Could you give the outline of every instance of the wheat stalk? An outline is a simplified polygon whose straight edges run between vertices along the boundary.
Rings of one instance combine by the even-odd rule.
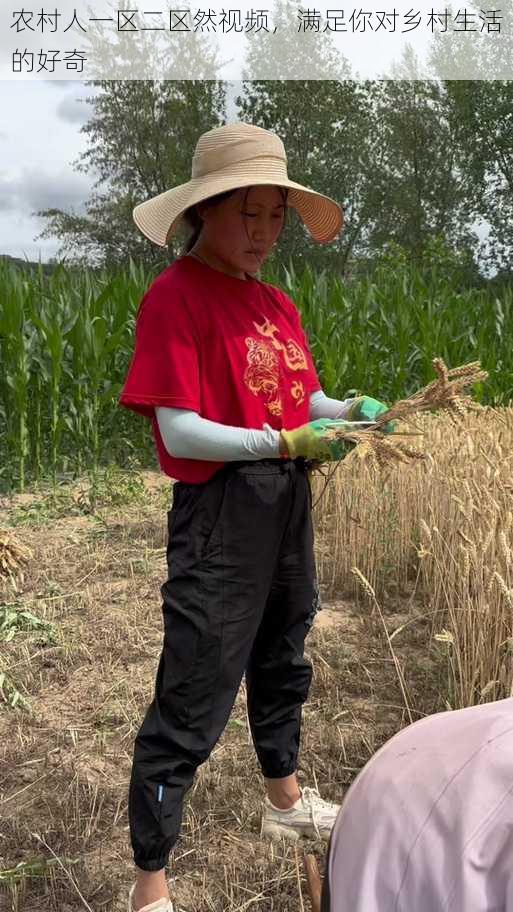
[[[355,443],[357,445],[349,456],[369,461],[382,467],[392,462],[409,463],[427,458],[426,454],[399,438],[414,436],[411,431],[395,431],[385,437],[380,429],[390,421],[401,419],[407,422],[414,414],[428,410],[446,410],[459,418],[464,417],[466,409],[482,410],[482,406],[463,394],[464,390],[480,381],[487,379],[489,373],[481,369],[480,361],[473,362],[451,369],[447,367],[442,358],[434,358],[432,362],[437,378],[408,398],[399,401],[378,417],[372,426],[364,430],[348,430],[332,428],[326,436]]]

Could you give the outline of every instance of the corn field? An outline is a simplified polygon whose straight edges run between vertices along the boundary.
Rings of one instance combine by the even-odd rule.
[[[60,265],[47,276],[40,266],[29,273],[7,263],[0,263],[0,477],[0,491],[24,491],[27,485],[73,479],[113,463],[123,467],[157,468],[150,423],[116,404],[133,351],[135,317],[141,298],[155,276],[131,260],[125,270],[116,274],[73,269]],[[505,406],[513,397],[513,374],[511,370],[513,291],[508,285],[498,298],[485,289],[460,289],[433,269],[421,273],[410,267],[381,266],[368,278],[349,283],[325,273],[296,275],[292,267],[274,272],[267,267],[261,278],[284,288],[299,307],[323,387],[327,395],[343,398],[360,391],[389,402],[405,397],[433,378],[431,358],[441,356],[449,367],[478,359],[490,375],[487,384],[472,391],[478,402]]]

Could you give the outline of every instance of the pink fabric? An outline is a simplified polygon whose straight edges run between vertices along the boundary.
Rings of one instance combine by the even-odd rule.
[[[373,756],[350,787],[333,829],[329,865],[331,912],[509,912],[513,912],[513,698],[430,716],[400,731]]]

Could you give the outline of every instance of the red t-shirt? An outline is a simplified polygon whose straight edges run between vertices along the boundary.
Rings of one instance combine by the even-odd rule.
[[[160,466],[167,475],[180,481],[196,483],[207,481],[225,462],[172,457],[165,449],[153,407],[160,406],[195,410],[203,417],[226,425],[262,429],[265,422],[274,428],[291,430],[309,421],[309,395],[321,387],[296,305],[282,290],[255,278],[239,279],[184,255],[175,261],[156,277],[142,299],[136,319],[135,348],[124,386],[118,403],[151,419]]]

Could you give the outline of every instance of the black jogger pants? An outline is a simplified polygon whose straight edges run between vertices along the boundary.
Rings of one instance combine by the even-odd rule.
[[[313,547],[312,496],[306,460],[263,459],[258,461],[230,462],[204,484],[174,483],[172,509],[168,512],[167,581],[161,586],[164,627],[163,647],[156,676],[155,693],[135,741],[129,793],[129,822],[135,864],[149,872],[165,867],[170,852],[180,836],[184,794],[191,788],[196,768],[207,759],[227,724],[244,672],[246,677],[248,715],[252,738],[262,773],[267,778],[283,778],[297,770],[302,706],[307,699],[313,668],[304,656],[304,642],[320,604]]]

